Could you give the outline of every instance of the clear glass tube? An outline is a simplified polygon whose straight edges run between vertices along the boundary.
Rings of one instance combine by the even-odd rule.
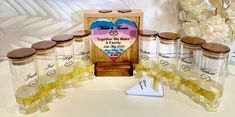
[[[139,64],[135,66],[136,75],[135,73],[136,78],[141,78],[145,73],[143,72],[147,72],[149,74],[156,74],[154,68],[155,70],[155,66],[156,68],[158,58],[157,53],[157,49],[158,45],[157,40],[157,36],[158,32],[153,30],[139,30],[138,35],[139,33],[139,60],[138,62]]]
[[[74,55],[73,40],[69,41],[68,41],[61,43],[57,43],[56,49],[57,51],[57,59],[59,72],[60,76],[62,79],[62,86],[64,89],[69,88],[71,88],[73,86],[73,82],[72,78],[73,80],[74,64]]]
[[[13,81],[14,85],[16,102],[20,105],[19,109],[20,113],[25,114],[29,114],[34,112],[38,110],[40,107],[39,105],[41,96],[40,91],[40,89],[38,81],[38,76],[36,64],[35,57],[33,54],[32,56],[24,58],[14,59],[10,58],[10,62],[9,60],[12,76],[13,74]]]
[[[75,77],[82,81],[92,79],[94,78],[94,66],[91,61],[90,56],[90,38],[89,34],[85,35],[81,36],[83,37],[78,37],[74,36],[74,48],[75,64]]]
[[[157,43],[156,36],[144,37],[146,36],[139,36],[140,45],[138,46],[140,47],[139,54],[139,64],[143,66],[143,67],[150,68],[154,68],[152,67],[156,66],[158,56],[157,58]]]
[[[177,63],[178,52],[179,45],[179,41],[177,40],[171,40],[173,41],[165,40],[160,38],[159,41],[159,62],[162,67],[166,67],[170,65],[176,66],[175,67],[176,69]]]
[[[53,47],[48,49],[42,50],[37,50],[36,54],[36,58],[38,70],[39,78],[38,80],[42,90],[43,96],[47,101],[47,102],[51,102],[53,99],[61,97],[64,94],[61,94],[62,90],[61,89],[61,82],[62,82],[60,78],[59,77],[57,64],[57,60],[56,51],[55,47]]]
[[[174,89],[178,87],[179,79],[179,77],[175,74],[177,69],[177,65],[179,49],[179,43],[178,39],[174,39],[168,40],[170,39],[164,39],[160,37],[159,36],[158,46],[159,44],[158,51],[158,65],[157,74],[161,76],[161,80],[163,84],[168,86],[172,89]]]
[[[226,46],[220,44],[210,43],[211,44],[207,44],[211,47],[211,50],[210,50],[203,48],[205,46],[202,46],[203,50],[203,54],[199,70],[199,76],[198,76],[200,80],[200,89],[198,92],[203,98],[204,99],[200,101],[203,102],[204,102],[203,105],[207,110],[212,111],[216,111],[219,106],[221,102],[221,98],[223,94],[223,87],[225,79],[226,69],[227,71],[228,57],[229,51],[230,49]],[[226,49],[226,51],[223,51],[223,49]],[[214,51],[213,49],[218,49]]]
[[[184,94],[188,96],[196,102],[200,101],[199,100],[199,95],[196,93],[199,88],[199,84],[198,73],[199,64],[201,59],[201,49],[200,45],[206,42],[204,41],[202,41],[202,43],[197,45],[187,44],[181,41],[180,53],[178,61],[178,68],[177,75],[179,75],[182,79],[181,78],[181,83],[179,87],[179,90]],[[194,40],[196,40],[195,38]]]

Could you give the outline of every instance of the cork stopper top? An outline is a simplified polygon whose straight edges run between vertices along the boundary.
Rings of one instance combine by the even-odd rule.
[[[228,53],[230,50],[230,48],[224,45],[216,43],[205,43],[203,44],[202,44],[201,48],[206,51],[214,53],[223,54]]]
[[[140,30],[139,33],[139,35],[143,36],[152,37],[156,37],[158,34],[158,32],[153,30]]]
[[[78,31],[77,31],[71,34],[75,37],[85,37],[90,35],[92,33],[88,30],[80,30]]]
[[[168,32],[161,32],[163,33],[159,33],[158,35],[161,39],[170,40],[176,40],[180,38],[180,35],[178,33]]]
[[[183,37],[181,40],[181,42],[194,46],[200,46],[205,43],[207,42],[204,40],[205,39],[195,37],[185,36],[187,37]]]
[[[22,59],[33,56],[36,52],[36,50],[32,48],[19,48],[21,49],[17,49],[10,51],[7,55],[7,57],[11,59]]]
[[[73,35],[64,34],[62,35],[57,35],[53,37],[52,38],[51,40],[56,42],[59,43],[70,41],[73,39]]]
[[[123,13],[127,13],[133,11],[130,9],[120,9],[116,11],[119,11],[117,12]]]
[[[56,42],[54,41],[39,41],[41,42],[34,43],[31,47],[37,50],[45,50],[50,49],[56,46]]]

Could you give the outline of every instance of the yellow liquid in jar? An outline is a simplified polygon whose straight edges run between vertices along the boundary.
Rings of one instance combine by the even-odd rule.
[[[52,77],[44,75],[42,76],[41,76],[38,78],[42,94],[42,95],[46,100],[48,102],[52,102],[53,99],[62,97],[64,95],[60,93],[62,89],[61,88],[61,83],[60,79],[56,76]]]
[[[20,106],[20,113],[26,114],[30,114],[36,112],[39,108],[39,103],[41,96],[39,87],[29,87],[26,85],[24,85],[20,87],[16,90],[15,97],[16,97],[16,101]]]

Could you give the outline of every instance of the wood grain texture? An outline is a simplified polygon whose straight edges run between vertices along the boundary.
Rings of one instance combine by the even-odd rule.
[[[133,74],[133,67],[131,63],[129,62],[99,62],[95,64],[95,75],[98,76],[132,76]]]

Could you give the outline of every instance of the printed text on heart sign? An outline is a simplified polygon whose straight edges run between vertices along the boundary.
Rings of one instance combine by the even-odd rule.
[[[97,38],[97,41],[103,41],[101,42],[105,41],[105,46],[104,44],[103,48],[125,48],[125,44],[122,44],[123,41],[128,41],[131,39],[129,38],[123,38],[125,37],[118,38],[114,37],[116,38]]]

